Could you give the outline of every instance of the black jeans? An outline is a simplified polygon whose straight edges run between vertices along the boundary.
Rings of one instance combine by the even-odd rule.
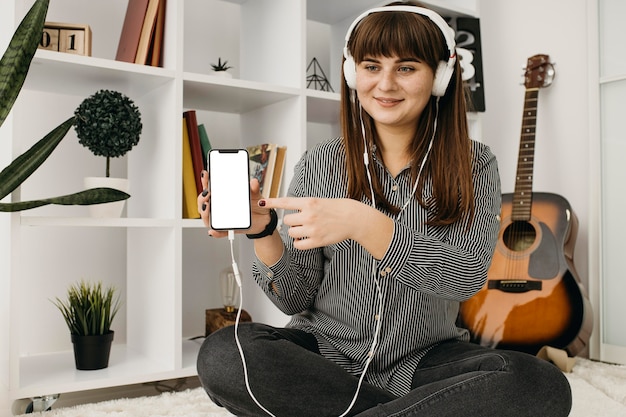
[[[412,389],[406,396],[397,397],[386,391],[364,382],[356,402],[348,415],[361,417],[448,416],[514,417],[567,416],[571,408],[571,392],[567,379],[557,367],[533,356],[514,351],[495,350],[464,342],[452,341],[435,346],[422,360],[413,376]],[[315,337],[299,330],[278,328],[256,323],[241,323],[238,334],[245,355],[251,390],[260,403],[277,417],[337,417],[348,408],[357,387],[358,378],[349,374],[336,364],[320,355]],[[212,333],[205,341],[199,353],[197,366],[201,383],[211,399],[237,416],[267,416],[252,400],[245,386],[242,363],[235,343],[233,326]]]

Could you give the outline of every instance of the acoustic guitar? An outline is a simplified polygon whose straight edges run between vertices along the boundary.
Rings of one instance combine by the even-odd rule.
[[[460,305],[459,324],[469,330],[473,341],[484,346],[522,351],[535,354],[546,345],[566,350],[571,357],[586,349],[592,329],[592,312],[574,265],[573,256],[578,226],[577,217],[566,199],[556,194],[533,192],[532,187],[538,98],[540,89],[550,85],[554,77],[554,69],[547,55],[539,54],[528,58],[525,74],[525,94],[520,144],[514,193],[502,195],[501,226],[497,243],[485,286],[474,296]]]

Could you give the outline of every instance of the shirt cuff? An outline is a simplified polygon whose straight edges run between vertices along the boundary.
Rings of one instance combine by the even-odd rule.
[[[254,264],[256,270],[254,274],[257,284],[262,288],[264,292],[277,298],[281,298],[284,293],[280,284],[279,278],[285,276],[288,269],[289,260],[287,255],[287,251],[284,251],[283,255],[274,265],[268,266],[257,258]]]
[[[397,277],[404,266],[410,255],[413,250],[414,239],[413,238],[413,232],[403,225],[397,222],[394,222],[394,228],[390,244],[385,254],[378,264],[378,269],[377,273],[382,277],[388,277],[390,276]]]

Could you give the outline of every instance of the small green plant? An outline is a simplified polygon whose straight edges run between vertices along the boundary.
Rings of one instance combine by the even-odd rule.
[[[67,300],[62,300],[57,297],[53,302],[61,312],[69,329],[71,334],[80,336],[95,335],[102,335],[109,332],[113,320],[121,306],[119,294],[116,295],[116,291],[115,287],[111,286],[104,288],[101,282],[93,283],[88,283],[82,280],[79,283],[73,284],[67,289]]]
[[[211,64],[211,68],[212,67],[214,71],[226,71],[231,68],[233,67],[231,66],[227,66],[228,62],[226,59],[222,64],[221,60],[221,56],[219,59],[218,57],[218,64]]]
[[[88,148],[94,155],[106,157],[106,177],[110,177],[110,158],[123,156],[135,146],[139,141],[142,129],[141,116],[137,107],[132,100],[120,92],[107,90],[100,90],[83,101],[75,111],[74,125],[80,144]]]

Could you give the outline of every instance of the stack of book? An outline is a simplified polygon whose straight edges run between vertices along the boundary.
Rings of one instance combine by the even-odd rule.
[[[121,61],[145,65],[158,66],[162,66],[163,39],[164,31],[166,0],[129,0],[116,54],[116,60]]]
[[[183,161],[182,165],[183,191],[183,218],[195,219],[200,217],[197,208],[197,197],[203,190],[201,179],[201,171],[207,168],[207,156],[212,147],[204,124],[198,123],[196,110],[185,110],[183,114],[182,128],[183,132]],[[279,196],[285,163],[286,147],[271,143],[265,143],[248,147],[250,177],[258,179],[261,186],[261,193],[264,198],[271,198]]]
[[[286,147],[277,145],[272,143],[266,143],[247,147],[249,155],[249,166],[251,178],[255,178],[259,181],[261,188],[261,193],[264,198],[274,198],[279,196],[285,162],[286,151]]]

